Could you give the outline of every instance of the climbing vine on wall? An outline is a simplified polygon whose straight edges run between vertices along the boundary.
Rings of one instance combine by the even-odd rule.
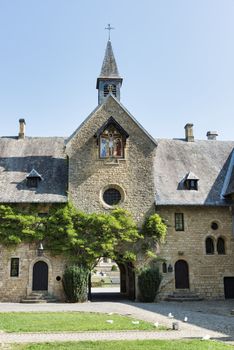
[[[161,243],[165,237],[166,231],[166,227],[159,215],[154,214],[147,218],[141,230],[137,226],[130,214],[124,209],[116,208],[107,214],[103,213],[98,213],[87,214],[78,210],[70,203],[50,208],[48,215],[41,217],[37,214],[36,207],[31,206],[23,210],[16,206],[11,205],[0,205],[0,240],[1,244],[9,246],[25,242],[36,242],[43,241],[44,248],[55,255],[62,254],[67,255],[74,263],[91,269],[95,266],[98,259],[103,256],[107,256],[117,261],[129,261],[134,262],[140,249],[142,253],[153,254],[155,247],[155,242]]]

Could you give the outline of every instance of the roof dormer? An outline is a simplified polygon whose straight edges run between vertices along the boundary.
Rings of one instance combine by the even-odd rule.
[[[30,170],[32,171],[26,176],[27,184],[27,186],[30,188],[37,188],[39,183],[39,182],[43,180],[41,175],[34,169]]]
[[[184,189],[191,190],[196,190],[197,192],[198,188],[198,183],[199,179],[194,173],[190,172],[188,173],[187,173],[184,179]]]

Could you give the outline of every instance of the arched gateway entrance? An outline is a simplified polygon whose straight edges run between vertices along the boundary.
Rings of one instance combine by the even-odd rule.
[[[35,291],[47,291],[48,289],[48,264],[43,261],[39,261],[35,263],[33,267],[33,277],[32,290]]]
[[[184,260],[178,260],[175,264],[175,285],[176,289],[189,289],[189,274],[188,265],[186,261]]]
[[[122,299],[135,300],[136,295],[135,294],[135,273],[134,266],[130,263],[126,263],[115,261],[114,264],[118,267],[118,271],[115,276],[107,269],[101,268],[101,273],[103,277],[102,281],[107,280],[107,283],[100,288],[96,288],[95,284],[97,277],[100,273],[100,265],[96,268],[99,270],[94,273],[91,278],[90,274],[89,287],[89,291],[88,296],[90,300],[99,300],[112,301]],[[112,284],[114,280],[118,281],[111,285],[107,284],[110,278]]]

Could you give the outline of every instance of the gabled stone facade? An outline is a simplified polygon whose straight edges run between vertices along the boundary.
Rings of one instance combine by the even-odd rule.
[[[193,134],[192,124],[188,123],[185,128],[185,138],[178,140],[156,140],[149,135],[120,102],[120,90],[122,82],[113,53],[109,40],[101,72],[97,82],[99,101],[97,107],[69,138],[27,138],[25,131],[25,121],[20,119],[19,137],[0,137],[0,203],[6,204],[16,203],[21,206],[33,204],[38,206],[38,213],[45,213],[47,208],[70,200],[81,210],[89,213],[96,212],[108,212],[116,205],[129,210],[140,226],[145,218],[156,211],[161,215],[168,225],[168,232],[165,244],[160,247],[161,260],[159,267],[163,275],[159,298],[165,299],[178,293],[193,294],[202,298],[234,298],[234,142],[216,141],[217,132],[209,132],[208,140],[197,141]],[[31,245],[23,244],[13,249],[0,246],[0,301],[19,301],[43,288],[43,292],[49,293],[59,300],[64,300],[61,278],[67,262],[65,258],[52,255],[45,249],[41,255],[37,243]],[[120,265],[121,277],[121,291],[131,298],[137,297],[136,280],[133,266]],[[35,187],[34,179],[35,175],[38,180]]]

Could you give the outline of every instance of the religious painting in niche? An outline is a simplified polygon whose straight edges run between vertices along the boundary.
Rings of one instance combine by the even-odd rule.
[[[118,158],[122,158],[124,157],[123,150],[123,140],[122,136],[119,132],[115,127],[110,125],[107,129],[106,128],[100,136],[100,157],[103,158],[107,158],[111,157]]]

